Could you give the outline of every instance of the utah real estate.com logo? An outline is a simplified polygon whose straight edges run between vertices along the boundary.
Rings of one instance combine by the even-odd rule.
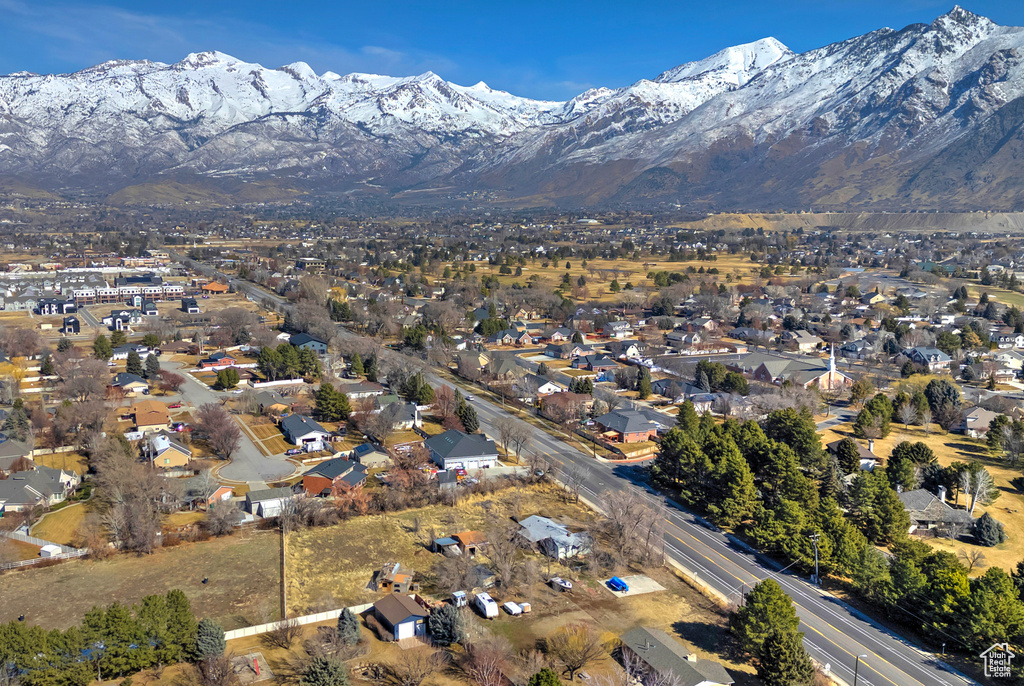
[[[995,643],[980,655],[984,664],[984,673],[986,677],[993,678],[1009,678],[1011,675],[1011,663],[1015,655],[1010,651],[1008,643]]]

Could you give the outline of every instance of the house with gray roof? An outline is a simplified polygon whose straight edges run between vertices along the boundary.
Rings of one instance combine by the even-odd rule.
[[[586,533],[573,533],[564,525],[542,516],[532,515],[520,521],[520,534],[525,539],[536,546],[547,556],[556,559],[566,559],[588,553],[591,549],[591,539]]]
[[[452,429],[426,439],[424,443],[433,461],[443,469],[463,469],[468,470],[494,467],[498,459],[496,444],[482,434],[468,434]]]
[[[735,681],[720,663],[713,660],[700,658],[662,630],[649,627],[638,627],[620,636],[621,648],[642,665],[642,675],[640,681],[645,685],[655,683],[671,683],[680,686],[728,686]]]
[[[919,346],[908,350],[904,353],[913,363],[926,367],[932,372],[944,370],[948,370],[951,360],[947,354],[938,348],[932,347]]]
[[[81,483],[81,478],[77,473],[36,465],[32,469],[13,473],[0,482],[0,501],[5,502],[6,510],[12,512],[27,510],[37,506],[49,507],[64,501]]]
[[[952,533],[954,529],[959,528],[963,531],[969,531],[975,520],[967,511],[954,508],[945,502],[945,487],[939,487],[939,493],[935,494],[926,489],[917,489],[899,493],[899,497],[911,519],[910,533],[920,530],[930,530],[939,535],[946,536]]]
[[[310,417],[296,414],[292,414],[283,418],[280,423],[281,430],[286,440],[308,452],[323,450],[330,433]]]
[[[294,499],[295,495],[290,487],[278,487],[251,491],[246,494],[245,505],[245,510],[256,517],[267,518],[274,517],[283,513],[288,503]]]
[[[599,426],[605,439],[615,442],[630,443],[648,441],[656,436],[658,426],[642,413],[630,410],[615,410],[594,419],[595,423]]]

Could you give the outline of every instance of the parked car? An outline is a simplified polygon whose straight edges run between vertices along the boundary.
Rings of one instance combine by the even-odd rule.
[[[170,410],[171,409],[178,409],[182,407],[182,403],[178,402],[177,403],[173,403],[169,405]]]
[[[475,400],[475,396],[469,394],[463,397],[467,401],[473,401]]]
[[[623,580],[616,576],[612,576],[606,583],[611,590],[624,593],[629,591],[629,587]]]
[[[288,456],[292,456],[301,454],[303,452],[301,449],[297,448],[294,448],[286,450],[285,455]]]
[[[556,590],[567,591],[571,591],[573,587],[573,583],[567,580],[558,577],[554,577],[549,580],[549,584],[553,586]]]

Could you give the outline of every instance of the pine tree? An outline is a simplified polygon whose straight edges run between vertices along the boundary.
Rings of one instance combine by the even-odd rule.
[[[461,611],[452,604],[445,603],[433,609],[428,617],[428,629],[431,637],[435,643],[445,646],[457,643],[461,643],[465,640],[466,634],[465,620]]]
[[[679,411],[677,417],[677,426],[689,435],[693,436],[697,429],[700,420],[692,401],[688,400],[679,406]]]
[[[650,373],[650,371],[642,367],[637,383],[637,388],[638,396],[641,400],[645,400],[653,394],[652,383]]]
[[[145,377],[148,379],[154,379],[158,377],[160,373],[160,365],[159,360],[153,353],[147,356],[145,363]]]
[[[66,352],[70,350],[74,347],[71,339],[63,338],[58,341],[57,348],[57,352]]]
[[[795,612],[791,598],[785,593],[780,585],[773,579],[767,579],[754,586],[746,596],[744,605],[732,616],[732,627],[738,638],[743,649],[756,656],[761,654],[761,648],[772,631],[794,633],[798,630],[799,620]]]
[[[762,646],[758,661],[757,674],[765,686],[808,686],[813,682],[814,668],[803,646],[803,632],[774,630],[767,635]]]
[[[836,455],[839,465],[845,474],[852,474],[856,472],[860,469],[860,456],[858,447],[855,441],[850,438],[844,438],[839,443],[836,449]]]
[[[349,686],[349,680],[348,669],[337,660],[326,656],[318,656],[311,658],[300,675],[299,682],[300,686]]]
[[[47,354],[43,359],[40,366],[40,374],[44,376],[52,376],[55,372],[52,357],[51,355]]]
[[[126,372],[129,374],[133,374],[141,377],[144,373],[144,369],[142,363],[141,358],[136,351],[132,350],[128,354],[126,365]]]
[[[196,648],[198,625],[187,596],[180,590],[175,589],[166,593],[166,604],[168,612],[167,627],[167,641],[180,646],[182,658],[188,658],[195,654]]]
[[[360,625],[359,621],[355,614],[347,607],[342,610],[339,616],[337,624],[337,636],[340,643],[347,646],[355,646],[359,641],[361,636]]]
[[[94,339],[93,348],[94,357],[106,361],[112,357],[113,353],[112,345],[105,335],[101,334]]]
[[[981,517],[977,519],[974,525],[974,535],[980,545],[990,547],[997,545],[1005,541],[1007,537],[1002,524],[993,518],[990,514],[986,512]]]
[[[111,336],[110,342],[113,347],[116,347],[127,344],[127,335],[124,330],[115,330]]]
[[[368,382],[377,382],[378,378],[378,370],[376,356],[371,356],[367,362],[365,368],[365,377]]]
[[[199,659],[206,659],[212,657],[217,657],[224,654],[226,647],[226,642],[223,629],[217,622],[209,618],[203,618],[198,624],[196,639],[196,654]]]
[[[462,424],[465,432],[471,434],[476,433],[479,429],[479,421],[475,409],[464,401],[456,410],[456,415]]]
[[[363,375],[365,371],[362,359],[358,353],[354,353],[351,358],[350,365],[351,370],[353,374],[359,375]]]
[[[554,670],[545,667],[530,677],[527,686],[561,686],[562,682],[558,675]]]

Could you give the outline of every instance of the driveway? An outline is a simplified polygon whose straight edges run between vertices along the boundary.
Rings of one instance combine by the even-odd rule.
[[[241,482],[264,482],[278,480],[292,474],[296,467],[282,456],[266,456],[257,448],[246,428],[237,417],[232,416],[230,420],[238,422],[242,435],[239,447],[232,455],[230,463],[225,465],[218,470],[219,476],[226,480]],[[192,411],[207,403],[221,403],[232,396],[228,394],[215,392],[206,385],[192,377],[183,364],[161,360],[161,368],[182,374],[186,380],[180,391],[180,401]]]

